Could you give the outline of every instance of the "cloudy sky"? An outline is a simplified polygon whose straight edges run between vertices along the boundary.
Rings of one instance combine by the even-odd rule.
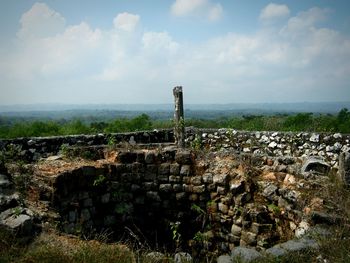
[[[350,101],[350,1],[346,0],[255,1],[221,0],[103,0],[50,0],[39,2],[28,0],[1,0],[0,8],[0,104],[73,103],[83,104],[92,103],[172,103],[172,87],[182,84],[186,103],[231,103],[325,101]]]

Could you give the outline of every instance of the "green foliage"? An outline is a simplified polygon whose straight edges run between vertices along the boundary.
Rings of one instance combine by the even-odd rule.
[[[111,133],[116,132],[139,131],[144,130],[148,130],[152,129],[152,122],[149,116],[145,114],[141,114],[141,115],[129,120],[130,119],[117,119],[112,122],[108,124],[104,131],[107,132]]]
[[[200,128],[231,128],[236,130],[293,131],[333,132],[350,133],[350,112],[345,108],[335,115],[327,114],[297,113],[299,114],[285,115],[280,114],[272,116],[266,115],[245,115],[241,117],[220,117],[213,119],[191,119],[181,120],[178,129],[184,126],[192,126]],[[0,138],[9,138],[39,136],[65,135],[74,134],[91,134],[100,132],[109,133],[149,130],[156,128],[174,128],[174,122],[170,120],[153,120],[145,113],[133,118],[119,118],[106,122],[100,121],[84,122],[78,119],[68,121],[64,120],[56,121],[20,121],[14,122],[7,118],[0,119]]]
[[[268,207],[268,209],[274,213],[275,215],[279,215],[281,212],[280,207],[279,207],[274,204],[269,204]]]
[[[21,214],[22,210],[20,207],[16,207],[12,209],[12,211],[17,218],[20,214]]]
[[[179,228],[181,223],[178,221],[176,222],[170,222],[170,226],[172,233],[172,238],[175,243],[176,247],[178,248],[180,244],[181,240],[181,235],[179,231]]]
[[[202,140],[201,136],[196,134],[195,138],[191,143],[191,147],[193,150],[197,150],[197,151],[201,149],[203,145],[202,144]]]
[[[107,140],[107,144],[109,149],[112,150],[116,148],[117,141],[115,137],[111,136],[109,136]]]
[[[191,209],[193,211],[200,215],[205,215],[206,213],[202,208],[195,204],[192,204]]]
[[[200,231],[199,231],[194,235],[193,240],[197,242],[201,242],[206,241],[207,237]]]
[[[337,131],[344,133],[348,133],[350,128],[350,113],[347,108],[343,108],[338,114],[336,119],[337,125]]]
[[[62,144],[60,147],[60,153],[66,158],[70,158],[72,157],[70,153],[69,146],[68,144]]]
[[[106,179],[107,178],[103,175],[99,175],[95,180],[94,179],[93,186],[98,186],[102,184]]]

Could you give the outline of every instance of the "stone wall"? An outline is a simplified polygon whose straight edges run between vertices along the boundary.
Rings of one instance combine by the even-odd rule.
[[[188,129],[187,134],[187,139],[188,143],[194,145],[199,144],[212,150],[222,149],[234,149],[237,153],[243,152],[244,153],[261,154],[271,156],[292,156],[297,157],[318,156],[322,158],[334,167],[338,167],[339,153],[350,151],[350,135],[337,133],[315,133],[301,132],[297,133],[287,132],[268,132],[260,131],[256,132],[246,131],[238,131],[230,129]]]
[[[39,160],[39,159],[58,154],[62,146],[62,145],[73,146],[97,146],[106,145],[112,143],[135,143],[142,144],[165,143],[174,142],[173,130],[154,130],[152,131],[148,131],[124,133],[103,134],[89,135],[78,135],[64,136],[42,137],[20,138],[4,140],[0,140],[0,149],[10,149],[19,153],[22,158],[30,162]]]
[[[116,162],[97,166],[85,166],[59,174],[52,180],[53,194],[47,199],[52,201],[52,205],[60,214],[61,230],[70,233],[91,233],[112,230],[116,239],[123,238],[149,244],[153,247],[163,245],[169,249],[177,245],[186,250],[198,247],[196,251],[217,251],[226,252],[238,245],[266,248],[271,246],[282,239],[293,237],[302,221],[301,211],[296,210],[299,193],[283,185],[284,177],[279,173],[280,182],[272,183],[262,177],[258,177],[246,167],[266,165],[268,159],[261,157],[252,158],[248,155],[234,156],[231,152],[210,154],[204,158],[195,156],[193,152],[185,151],[178,151],[174,148],[169,147],[160,152],[155,150],[119,151]],[[178,245],[173,238],[173,225],[182,238]],[[289,158],[288,164],[293,165],[296,160]],[[283,163],[285,159],[277,161]],[[289,175],[289,181],[293,177]]]
[[[334,167],[338,166],[339,153],[350,151],[350,135],[337,133],[312,133],[302,132],[298,133],[286,132],[261,132],[239,131],[231,129],[204,129],[186,128],[187,143],[189,147],[199,143],[211,150],[216,150],[221,148],[228,149],[232,149],[238,152],[258,154],[264,154],[270,156],[292,156],[296,157],[309,156],[319,156],[323,158]],[[160,130],[112,134],[82,135],[32,138],[20,138],[8,140],[0,140],[0,148],[5,149],[9,147],[16,147],[23,157],[29,161],[37,160],[42,157],[46,157],[57,154],[63,145],[76,146],[106,145],[111,142],[119,143],[123,142],[134,144],[170,143],[174,142],[174,135],[173,130]]]

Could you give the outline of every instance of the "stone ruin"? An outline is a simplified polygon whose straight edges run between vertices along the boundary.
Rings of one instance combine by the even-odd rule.
[[[324,207],[326,201],[317,196],[308,196],[307,192],[320,189],[329,181],[329,174],[336,173],[341,181],[346,184],[350,183],[349,168],[350,135],[332,134],[265,132],[247,132],[228,129],[206,130],[188,128],[185,133],[187,149],[179,149],[174,144],[174,134],[172,130],[162,130],[119,134],[38,138],[22,138],[0,141],[1,148],[16,153],[16,157],[29,163],[31,179],[23,190],[26,197],[15,186],[24,171],[13,168],[10,163],[0,169],[0,226],[23,239],[29,239],[45,225],[55,224],[60,231],[70,234],[90,236],[108,231],[114,240],[124,240],[132,243],[136,247],[146,246],[150,249],[165,251],[181,251],[191,254],[193,258],[203,258],[214,254],[219,262],[231,262],[237,254],[249,261],[265,254],[279,256],[290,252],[319,247],[317,242],[308,235],[313,231],[328,232],[318,226],[338,224],[344,219],[329,213]],[[76,159],[64,158],[69,152],[71,157],[85,157]]]

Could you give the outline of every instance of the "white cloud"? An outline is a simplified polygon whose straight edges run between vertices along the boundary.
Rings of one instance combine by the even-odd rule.
[[[193,16],[204,17],[210,21],[214,21],[218,20],[222,17],[223,11],[223,10],[222,6],[218,3],[213,3],[209,0],[177,0],[172,4],[171,9],[171,13],[176,16]]]
[[[278,18],[285,17],[289,16],[290,12],[290,11],[287,5],[276,4],[274,3],[270,3],[265,7],[263,8],[260,14],[260,19],[265,20]]]
[[[223,11],[223,9],[221,5],[220,4],[216,4],[209,9],[209,14],[208,16],[209,20],[214,21],[218,20],[222,17]]]
[[[139,15],[129,14],[131,13],[123,12],[125,13],[121,13],[116,16],[113,21],[115,28],[120,29],[125,31],[130,32],[134,31],[140,19]]]
[[[21,104],[28,99],[35,100],[37,94],[41,98],[51,102],[57,99],[66,102],[79,102],[83,95],[86,103],[135,103],[140,102],[159,103],[169,96],[171,86],[181,84],[186,88],[186,102],[240,102],[283,100],[325,100],[329,97],[350,98],[345,87],[350,81],[350,38],[333,29],[319,26],[319,22],[327,18],[328,10],[313,8],[299,13],[287,21],[272,26],[262,23],[255,33],[247,34],[230,32],[198,43],[182,42],[173,37],[171,32],[146,30],[139,25],[140,17],[135,14],[124,13],[117,15],[109,29],[94,28],[85,22],[68,26],[53,35],[44,37],[34,34],[29,38],[19,37],[10,55],[2,56],[0,64],[0,75],[10,79],[7,86],[12,87],[18,92],[11,97]],[[7,91],[3,91],[0,102],[11,101]]]
[[[158,52],[165,52],[168,54],[166,55],[171,55],[175,54],[179,47],[179,44],[173,41],[170,35],[166,32],[145,32],[142,38],[142,43],[145,50],[150,51],[153,53]]]
[[[207,4],[207,0],[190,0],[192,1],[184,0],[176,0],[173,4],[171,8],[171,12],[175,15],[178,16],[183,16],[188,15],[197,10],[201,8],[205,5]]]
[[[309,31],[310,29],[315,27],[318,23],[325,20],[326,19],[329,12],[329,9],[323,9],[316,7],[314,7],[310,9],[309,10],[298,13],[298,15],[289,19],[287,25],[283,27],[282,31],[281,32],[286,34],[290,34],[294,36],[299,34],[303,34],[305,31]]]
[[[30,10],[23,14],[20,20],[21,28],[17,35],[21,38],[25,38],[44,37],[52,36],[64,30],[65,23],[65,19],[57,12],[51,9],[44,3],[35,3]]]

